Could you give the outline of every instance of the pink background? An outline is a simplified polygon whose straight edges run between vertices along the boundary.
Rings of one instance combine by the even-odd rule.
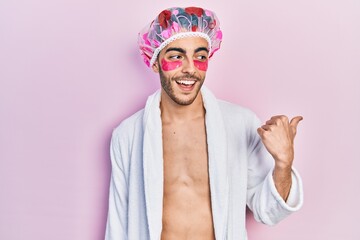
[[[257,223],[249,216],[248,228],[250,240],[278,239],[307,240],[360,240],[359,214],[360,192],[359,155],[360,111],[360,0],[249,1],[209,1],[133,1],[128,2],[91,0],[21,0],[17,1],[1,0],[0,5],[0,240],[41,239],[62,240],[66,239],[91,240],[103,239],[106,218],[110,166],[108,149],[111,131],[126,117],[143,106],[147,96],[159,87],[158,77],[143,64],[136,45],[137,33],[165,7],[195,5],[215,10],[221,21],[224,38],[222,49],[215,54],[208,72],[207,85],[219,97],[250,108],[258,114],[263,121],[275,114],[304,115],[296,141],[296,156],[295,165],[302,175],[305,188],[305,203],[303,209],[272,228]]]

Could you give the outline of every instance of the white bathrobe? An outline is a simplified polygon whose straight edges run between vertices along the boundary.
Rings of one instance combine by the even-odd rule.
[[[253,212],[256,220],[269,225],[275,224],[301,207],[303,200],[303,194],[301,178],[293,168],[292,175],[292,186],[287,202],[282,199],[275,187],[272,176],[274,161],[263,145],[256,129],[262,124],[251,111],[235,105],[218,99],[204,86],[201,91],[206,111],[205,119],[207,136],[210,186],[213,221],[216,239],[241,240],[247,239],[245,224],[246,204]],[[163,158],[161,113],[159,108],[161,91],[159,90],[148,98],[145,108],[141,110],[122,122],[113,132],[111,144],[111,156],[112,170],[110,186],[108,217],[105,240],[156,240],[160,239],[162,228],[163,189]]]

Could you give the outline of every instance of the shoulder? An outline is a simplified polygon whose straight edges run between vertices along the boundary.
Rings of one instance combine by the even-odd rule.
[[[218,100],[218,104],[221,112],[223,121],[227,130],[228,136],[236,142],[240,139],[246,139],[248,146],[252,146],[254,142],[258,139],[257,129],[261,126],[261,121],[253,111],[249,109],[239,105],[222,100]]]
[[[132,137],[136,131],[140,128],[142,128],[144,109],[140,110],[129,117],[123,120],[118,126],[113,129],[112,137],[116,139],[127,139]]]

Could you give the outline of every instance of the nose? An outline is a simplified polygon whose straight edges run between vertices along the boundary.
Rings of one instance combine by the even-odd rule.
[[[188,59],[188,58],[184,60],[183,61],[182,67],[182,71],[183,73],[194,74],[195,72],[195,67],[194,63],[192,59]]]

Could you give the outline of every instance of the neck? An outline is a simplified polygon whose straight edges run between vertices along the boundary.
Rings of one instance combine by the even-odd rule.
[[[195,119],[201,117],[203,118],[205,115],[205,109],[203,105],[203,101],[202,96],[200,91],[199,93],[193,103],[192,103],[188,105],[180,105],[176,103],[168,96],[164,90],[161,90],[161,103],[160,101],[161,117],[163,122],[187,121]]]

